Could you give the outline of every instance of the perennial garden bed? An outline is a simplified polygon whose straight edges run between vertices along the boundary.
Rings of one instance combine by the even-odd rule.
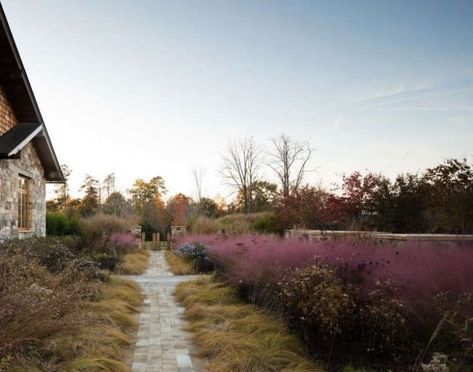
[[[314,360],[323,360],[327,369],[338,370],[351,366],[376,370],[427,370],[437,364],[453,371],[467,371],[472,369],[473,361],[473,310],[471,294],[473,290],[473,248],[470,243],[435,243],[423,242],[379,243],[361,240],[353,241],[318,242],[253,235],[222,237],[208,235],[182,237],[179,255],[183,256],[191,245],[205,247],[201,250],[215,266],[218,274],[224,282],[233,288],[240,298],[280,316],[289,328],[296,331]]]

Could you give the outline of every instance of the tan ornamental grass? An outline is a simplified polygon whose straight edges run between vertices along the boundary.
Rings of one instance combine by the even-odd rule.
[[[243,303],[237,296],[233,289],[219,281],[213,276],[206,276],[192,282],[186,282],[179,284],[176,290],[176,299],[186,307],[185,316],[189,323],[188,330],[194,334],[194,338],[201,351],[202,356],[208,358],[209,362],[208,370],[217,372],[282,371],[296,371],[305,372],[324,371],[321,367],[309,359],[299,339],[288,331],[282,321],[252,305]]]

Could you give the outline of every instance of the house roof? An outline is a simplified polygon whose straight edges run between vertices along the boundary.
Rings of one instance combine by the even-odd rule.
[[[24,144],[31,142],[37,134],[38,135],[42,130],[42,125],[38,123],[20,123],[20,125],[16,125],[7,132],[0,136],[0,158],[8,158],[16,155],[24,146]]]
[[[0,83],[19,122],[10,130],[0,137],[0,157],[13,157],[27,144],[32,142],[44,169],[46,181],[60,183],[65,181],[56,155],[26,73],[1,4],[0,5]]]

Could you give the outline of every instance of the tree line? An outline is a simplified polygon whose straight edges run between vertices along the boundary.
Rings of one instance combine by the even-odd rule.
[[[222,176],[235,190],[237,194],[235,202],[229,205],[229,209],[246,213],[265,211],[273,211],[280,230],[295,227],[314,229],[357,230],[374,230],[401,233],[451,233],[458,234],[473,233],[473,169],[466,159],[449,159],[436,166],[417,173],[408,173],[400,174],[392,180],[379,173],[368,172],[364,174],[356,172],[343,176],[341,184],[329,190],[304,183],[304,178],[312,153],[311,147],[306,143],[298,142],[284,134],[272,140],[271,150],[266,153],[250,138],[230,142],[222,162]],[[275,184],[262,179],[259,175],[264,165],[272,170],[280,184]]]
[[[235,190],[233,201],[227,203],[203,196],[202,187],[205,174],[204,169],[193,169],[197,198],[192,198],[179,192],[165,200],[167,191],[164,179],[158,175],[148,180],[136,179],[125,195],[116,191],[114,173],[108,175],[101,181],[87,174],[81,187],[83,198],[70,198],[67,182],[57,188],[54,200],[48,201],[48,210],[75,216],[86,217],[98,213],[112,214],[121,217],[133,217],[148,231],[160,231],[164,233],[172,225],[188,225],[199,216],[215,218],[234,213],[252,214],[258,212],[270,212],[275,226],[280,231],[295,227],[314,229],[355,230],[372,230],[402,233],[453,233],[458,234],[473,233],[473,167],[466,159],[449,159],[438,165],[420,172],[400,174],[392,180],[379,173],[368,172],[364,173],[356,172],[343,176],[340,184],[329,189],[304,183],[313,151],[308,143],[296,141],[284,134],[271,141],[271,149],[266,152],[251,138],[230,141],[222,158],[221,175],[225,182]],[[272,171],[278,183],[271,182],[262,176],[264,167]],[[63,174],[68,179],[72,170],[63,165]]]
[[[86,218],[101,213],[133,220],[138,224],[143,226],[143,231],[148,233],[157,232],[164,234],[169,231],[171,225],[186,225],[191,217],[201,215],[209,217],[218,217],[224,214],[225,206],[209,198],[201,196],[197,202],[181,193],[172,196],[165,200],[168,191],[165,184],[165,180],[160,176],[153,177],[149,180],[136,179],[125,194],[115,189],[115,176],[112,172],[101,181],[90,175],[86,176],[80,188],[83,194],[82,198],[74,198],[70,195],[68,181],[72,171],[66,164],[62,166],[66,182],[56,187],[55,192],[55,197],[47,202],[47,209],[50,214],[59,213],[71,218]]]

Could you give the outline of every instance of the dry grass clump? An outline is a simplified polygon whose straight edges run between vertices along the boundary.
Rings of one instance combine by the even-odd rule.
[[[215,234],[223,231],[227,234],[233,235],[240,234],[246,234],[255,232],[266,233],[278,233],[277,222],[273,213],[269,212],[259,212],[261,213],[243,214],[231,214],[218,218],[212,218],[204,216],[199,216],[190,222],[190,229],[193,234]]]
[[[240,234],[247,234],[253,232],[252,219],[252,215],[238,214],[232,214],[225,216],[218,219],[218,222],[222,229],[224,229],[225,233],[233,235]]]
[[[65,268],[61,273],[55,275],[48,272],[46,268],[22,256],[0,256],[0,296],[1,300],[0,315],[0,358],[11,355],[22,354],[28,350],[39,341],[61,330],[70,330],[87,323],[82,314],[86,302],[94,299],[99,289],[99,284],[88,280],[79,272],[70,267]]]
[[[129,371],[127,365],[123,362],[122,357],[130,344],[130,336],[136,329],[138,325],[134,315],[138,312],[142,301],[142,297],[138,286],[133,282],[112,276],[109,281],[102,289],[98,301],[89,303],[87,313],[91,320],[91,326],[83,328],[73,333],[67,332],[52,339],[52,343],[58,347],[53,354],[61,356],[64,361],[58,370],[79,371],[105,371],[114,372]]]
[[[204,216],[198,216],[191,224],[191,229],[193,233],[198,234],[211,234],[218,233],[221,229],[221,227],[215,218],[212,218]]]
[[[195,269],[193,261],[187,260],[177,256],[173,251],[168,250],[164,253],[166,261],[168,264],[172,273],[176,275],[187,275],[196,274]]]
[[[116,269],[117,274],[132,275],[139,275],[144,273],[148,265],[149,253],[147,249],[140,248],[133,252],[130,252],[124,255],[121,260]]]
[[[68,265],[60,273],[51,273],[37,262],[20,255],[0,256],[0,371],[126,371],[128,367],[119,360],[129,342],[129,336],[137,326],[133,316],[141,303],[141,295],[137,285],[112,276],[107,278],[102,282],[78,270],[78,266]]]
[[[177,287],[176,294],[177,300],[186,306],[185,316],[190,323],[188,330],[194,333],[196,342],[199,346],[203,356],[209,357],[209,371],[231,371],[235,372],[260,371],[322,371],[324,370],[309,360],[299,339],[288,332],[282,322],[263,312],[253,305],[243,304],[238,298],[234,290],[213,277],[204,277],[195,281],[182,283]]]
[[[97,240],[97,237],[101,237],[103,235],[109,236],[114,233],[124,232],[134,225],[134,221],[126,219],[111,215],[101,214],[97,214],[86,218],[82,218],[79,222],[79,233],[84,239]]]

